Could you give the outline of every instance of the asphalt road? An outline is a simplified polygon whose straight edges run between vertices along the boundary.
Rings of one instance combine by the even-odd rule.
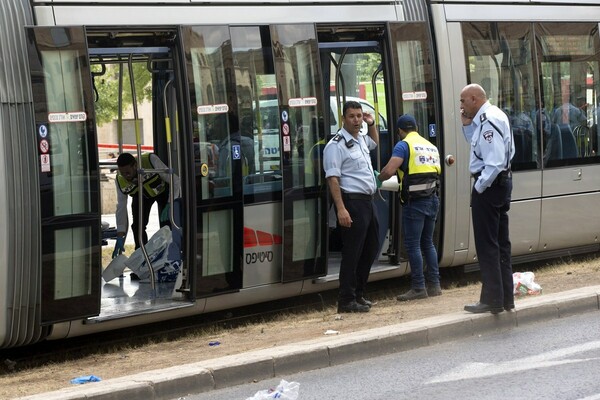
[[[177,397],[176,400],[242,400],[253,397],[256,392],[277,386],[281,379],[299,383],[299,400],[326,399],[362,400],[367,399],[450,399],[454,397],[464,400],[473,399],[568,399],[600,400],[600,312],[596,311],[534,324],[507,331],[474,336],[464,339],[311,371],[293,374],[257,382],[185,397]]]

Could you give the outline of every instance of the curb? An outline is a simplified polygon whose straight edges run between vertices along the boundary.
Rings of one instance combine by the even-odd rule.
[[[265,349],[142,373],[20,398],[22,400],[166,400],[192,393],[200,393],[258,380],[262,380],[303,371],[307,371],[445,342],[486,333],[509,330],[532,323],[566,317],[587,312],[600,310],[600,286],[593,286],[564,292],[528,298],[519,301],[516,311],[497,314],[470,314],[463,312],[442,315],[419,320],[335,336],[331,336]]]

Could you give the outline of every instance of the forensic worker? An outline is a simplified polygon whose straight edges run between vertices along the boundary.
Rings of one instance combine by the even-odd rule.
[[[139,224],[142,223],[143,243],[147,243],[148,239],[146,230],[152,205],[156,202],[158,206],[158,210],[160,217],[160,226],[170,225],[168,215],[169,191],[173,190],[174,199],[180,199],[180,183],[177,175],[173,175],[173,188],[170,188],[170,175],[166,172],[145,172],[142,177],[143,198],[141,222],[139,213],[138,174],[138,163],[136,157],[128,153],[122,153],[117,160],[118,173],[116,180],[117,204],[116,214],[117,232],[117,238],[113,254],[113,258],[124,251],[125,238],[128,230],[128,217],[127,208],[128,196],[132,197],[132,213],[133,221],[131,226],[136,249],[140,247]],[[153,169],[166,171],[167,167],[158,156],[152,153],[142,153],[141,168],[145,170]],[[168,260],[178,264],[181,258],[180,250],[181,234],[178,229],[173,229],[172,234],[173,241],[169,248]],[[178,225],[179,205],[176,200],[174,211]]]
[[[402,209],[402,224],[404,243],[408,254],[411,271],[411,289],[405,293],[398,296],[396,300],[403,301],[421,299],[442,294],[440,283],[438,259],[437,252],[433,242],[433,235],[439,209],[438,187],[441,170],[439,151],[436,146],[417,133],[417,126],[415,118],[407,113],[398,118],[396,128],[401,139],[394,147],[391,158],[387,164],[377,176],[379,182],[386,180],[395,174],[399,174],[400,194]],[[427,264],[427,272],[423,272],[423,255]]]

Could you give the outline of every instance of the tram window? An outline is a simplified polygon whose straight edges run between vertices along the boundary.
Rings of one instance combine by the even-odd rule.
[[[52,200],[43,203],[47,205],[53,205],[53,209],[48,211],[45,216],[59,216],[91,212],[91,193],[90,178],[87,163],[89,157],[87,153],[88,147],[85,125],[80,122],[63,122],[61,123],[52,123],[50,127],[51,141],[51,165],[53,165],[51,175],[53,180],[51,190],[53,194]],[[67,74],[62,71],[79,71],[82,67],[80,54],[75,51],[64,50],[59,52],[42,52],[42,59],[46,76],[45,83],[47,87],[47,105],[49,114],[60,116],[77,111],[84,112],[85,108],[83,102],[82,84],[78,81],[79,77],[78,73]],[[47,195],[43,190],[42,195]]]
[[[261,200],[272,199],[282,188],[280,141],[279,105],[276,95],[276,83],[271,47],[270,32],[268,26],[254,26],[252,27],[234,27],[230,28],[235,69],[239,121],[242,138],[247,138],[251,140],[252,146],[242,146],[244,194],[249,195],[259,195]]]
[[[435,129],[436,119],[434,101],[432,58],[427,26],[421,23],[407,23],[394,26],[392,32],[392,47],[394,63],[397,67],[395,85],[400,91],[401,95],[398,101],[401,106],[400,113],[407,113],[415,116],[420,133],[435,145],[440,146],[440,140]]]
[[[192,117],[194,130],[193,134],[196,167],[196,188],[199,199],[212,199],[232,196],[233,192],[231,151],[230,134],[234,133],[229,114],[235,111],[230,109],[231,100],[233,96],[231,84],[233,83],[231,74],[227,69],[229,65],[230,39],[228,27],[194,27],[185,31],[186,39],[190,44],[189,52],[187,56],[190,61],[188,65],[191,83]],[[204,165],[208,166],[208,177],[205,177]]]
[[[280,97],[280,102],[289,116],[289,139],[284,134],[284,139],[290,142],[284,142],[282,151],[287,175],[290,180],[285,184],[295,188],[321,187],[322,175],[315,167],[315,162],[312,158],[312,150],[319,140],[323,139],[325,134],[323,124],[319,124],[318,120],[322,113],[323,104],[319,101],[322,88],[318,68],[318,48],[316,42],[316,33],[312,24],[299,24],[273,27],[272,43],[275,67],[278,75],[283,77],[277,81],[277,91]]]
[[[545,23],[535,25],[537,49],[540,61],[542,97],[549,127],[544,133],[545,144],[544,162],[547,167],[597,162],[599,132],[598,127],[599,94],[600,84],[599,74],[600,42],[598,35],[597,24],[588,23],[564,24]]]
[[[542,127],[540,122],[545,118],[544,108],[535,103],[538,98],[534,79],[532,29],[531,24],[521,23],[463,23],[462,27],[468,76],[468,82],[480,84],[486,92],[490,102],[503,110],[508,116],[512,126],[515,146],[515,155],[512,161],[513,170],[537,169],[541,164],[540,141]]]

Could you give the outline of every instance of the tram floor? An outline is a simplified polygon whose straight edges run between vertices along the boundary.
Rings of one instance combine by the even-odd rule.
[[[10,371],[0,362],[0,398],[11,398],[56,390],[70,386],[69,381],[77,376],[93,374],[103,379],[107,379],[215,358],[261,348],[267,348],[322,337],[327,330],[334,330],[342,334],[411,321],[437,315],[462,311],[463,305],[477,300],[480,289],[477,272],[461,275],[442,269],[442,296],[401,303],[394,298],[401,292],[408,289],[410,280],[408,276],[369,285],[368,296],[375,304],[369,313],[353,314],[336,314],[335,295],[323,296],[326,300],[324,305],[272,314],[248,324],[233,327],[222,322],[201,330],[186,333],[176,338],[170,336],[150,342],[135,343],[110,350],[105,349],[82,356],[29,369],[17,365]],[[596,285],[600,285],[600,256],[596,254],[565,259],[518,265],[514,267],[514,271],[534,271],[535,281],[543,287],[542,295]],[[210,342],[219,342],[219,346],[209,346]],[[520,298],[516,303],[518,310]]]

